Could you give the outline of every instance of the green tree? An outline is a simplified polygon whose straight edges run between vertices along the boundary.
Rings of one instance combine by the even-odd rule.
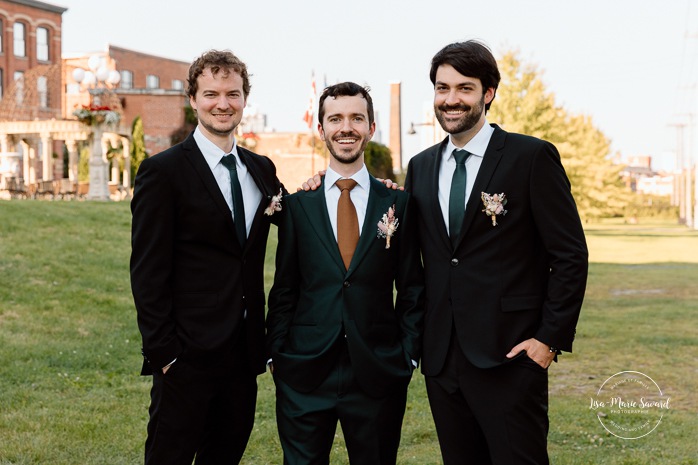
[[[393,173],[392,160],[390,149],[385,145],[371,141],[369,141],[364,152],[365,159],[365,163],[370,174],[378,178],[387,178],[394,179]]]
[[[137,115],[132,124],[132,139],[130,155],[131,159],[131,184],[133,185],[137,171],[141,163],[148,155],[145,147],[145,143],[143,125],[141,117]]]
[[[610,142],[602,132],[595,127],[589,115],[572,115],[556,103],[554,94],[548,91],[541,78],[542,72],[533,64],[522,63],[516,51],[508,51],[498,62],[502,79],[495,99],[488,114],[488,121],[499,124],[505,130],[534,136],[551,142],[559,149],[562,161],[572,185],[572,192],[583,220],[622,215],[624,207],[629,203],[631,194],[623,184],[619,176],[620,166],[614,165],[609,158]]]
[[[89,182],[89,162],[91,151],[88,143],[82,143],[79,150],[78,169],[78,182]]]
[[[184,107],[184,120],[181,126],[174,131],[170,135],[170,140],[172,145],[182,142],[195,128],[198,122],[197,115],[195,111],[191,106],[188,105]]]

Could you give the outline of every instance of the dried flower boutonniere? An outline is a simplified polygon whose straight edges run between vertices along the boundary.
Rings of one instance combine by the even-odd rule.
[[[282,190],[280,189],[278,195],[272,196],[269,206],[264,210],[264,214],[268,216],[272,215],[276,212],[280,212],[282,209],[281,201],[282,203]]]
[[[391,238],[394,234],[397,229],[399,224],[399,220],[395,215],[395,204],[389,208],[387,213],[383,214],[381,221],[378,222],[378,232],[377,237],[386,239],[386,244],[385,248],[388,249],[390,248],[390,242]]]
[[[496,216],[500,215],[504,215],[508,212],[504,208],[507,202],[506,197],[504,193],[490,195],[484,192],[481,192],[481,198],[485,207],[482,211],[486,213],[486,215],[491,217],[493,226],[497,226]]]

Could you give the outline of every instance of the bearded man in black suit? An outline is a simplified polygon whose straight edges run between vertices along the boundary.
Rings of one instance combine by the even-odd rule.
[[[422,367],[445,465],[482,464],[547,464],[548,402],[548,367],[560,351],[571,351],[587,280],[588,254],[583,229],[559,153],[551,143],[532,137],[508,132],[487,122],[486,113],[495,97],[500,78],[496,62],[489,49],[477,41],[449,44],[432,58],[430,76],[435,90],[434,111],[448,138],[410,159],[405,186],[417,205],[420,242],[426,277],[426,312]]]

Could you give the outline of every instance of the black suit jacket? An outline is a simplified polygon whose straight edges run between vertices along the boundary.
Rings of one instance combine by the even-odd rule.
[[[437,196],[440,158],[447,139],[417,155],[410,161],[405,185],[418,207],[420,243],[425,267],[427,312],[425,323],[423,367],[424,375],[435,376],[441,371],[448,352],[450,336],[454,324],[458,342],[465,355],[474,365],[485,368],[507,363],[506,354],[517,344],[531,337],[559,349],[570,352],[586,286],[588,255],[582,226],[558,152],[552,144],[532,137],[506,132],[496,126],[485,154],[466,208],[461,236],[453,248],[450,242]],[[482,210],[481,192],[506,194],[506,216],[497,216],[498,226],[493,226],[491,219]]]
[[[320,384],[335,365],[341,340],[345,338],[354,373],[361,388],[370,395],[383,396],[398,384],[409,382],[412,372],[411,359],[420,360],[423,315],[423,277],[409,197],[405,192],[390,190],[371,177],[371,188],[362,232],[349,269],[345,270],[329,219],[323,186],[314,191],[299,192],[284,199],[286,211],[280,226],[274,285],[270,294],[267,322],[269,351],[274,363],[274,374],[299,392],[310,392]],[[385,239],[377,237],[378,223],[394,204],[399,225],[387,250]],[[394,302],[394,284],[398,291]]]
[[[143,344],[143,375],[160,369],[175,359],[191,361],[201,367],[219,368],[231,364],[242,355],[232,353],[246,310],[245,331],[251,371],[259,374],[265,370],[264,347],[264,310],[263,265],[270,222],[279,219],[283,211],[268,217],[262,213],[273,195],[277,195],[281,187],[272,161],[238,146],[238,154],[263,195],[243,250],[238,243],[230,210],[212,173],[191,133],[186,140],[157,155],[143,161],[136,177],[134,195],[131,206],[133,217],[132,234],[131,283]]]

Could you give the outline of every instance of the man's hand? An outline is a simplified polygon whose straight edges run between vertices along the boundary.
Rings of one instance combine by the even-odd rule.
[[[513,348],[511,350],[506,356],[508,358],[512,358],[521,352],[525,350],[527,356],[543,368],[547,369],[554,359],[556,354],[554,352],[550,352],[550,347],[534,338],[531,338],[520,343]]]
[[[297,192],[302,191],[316,190],[320,186],[322,181],[322,177],[326,174],[326,170],[320,170],[317,174],[302,184],[302,187],[297,188]]]
[[[377,178],[376,179],[384,184],[387,188],[391,188],[394,190],[400,190],[404,191],[404,187],[400,186],[395,182],[389,179],[385,179]]]

